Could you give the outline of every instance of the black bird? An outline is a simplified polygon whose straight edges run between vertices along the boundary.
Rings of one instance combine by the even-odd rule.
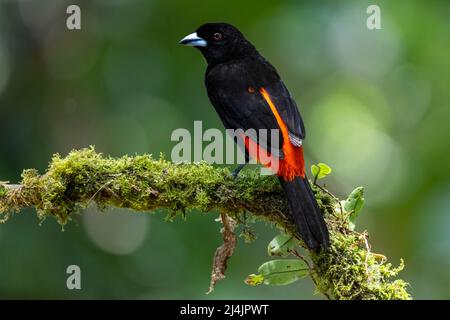
[[[236,27],[225,23],[207,23],[198,28],[196,32],[187,36],[180,41],[180,44],[197,47],[205,58],[208,65],[205,77],[206,88],[211,102],[227,129],[243,129],[246,133],[248,129],[268,129],[267,138],[263,139],[260,135],[249,135],[243,137],[247,162],[250,157],[259,157],[252,145],[264,149],[278,165],[276,171],[288,201],[291,213],[299,232],[308,248],[315,250],[328,248],[329,242],[329,232],[305,174],[305,169],[302,144],[305,137],[305,127],[296,104],[276,70],[255,48]],[[279,134],[274,138],[271,129],[278,129]],[[233,173],[237,175],[244,165],[240,165]]]

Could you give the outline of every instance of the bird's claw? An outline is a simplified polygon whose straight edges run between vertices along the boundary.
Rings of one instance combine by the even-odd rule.
[[[247,164],[242,164],[240,165],[235,169],[232,171],[231,176],[234,178],[232,179],[236,179],[238,176],[240,172],[244,167]]]

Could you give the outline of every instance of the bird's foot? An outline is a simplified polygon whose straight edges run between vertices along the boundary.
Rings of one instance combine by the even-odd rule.
[[[231,174],[234,179],[237,178],[237,177],[242,169],[244,168],[246,164],[240,164]]]

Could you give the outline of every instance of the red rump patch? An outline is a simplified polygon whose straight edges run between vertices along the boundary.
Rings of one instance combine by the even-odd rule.
[[[276,174],[286,180],[290,181],[299,176],[303,178],[305,177],[305,165],[304,161],[303,148],[302,146],[298,147],[293,145],[290,141],[288,128],[282,119],[276,107],[265,89],[261,87],[260,92],[263,97],[269,106],[277,121],[283,138],[282,150],[284,155],[284,159],[275,159],[265,149],[261,147],[255,142],[248,137],[244,137],[245,146],[251,156],[259,162],[273,170],[276,169]],[[270,161],[261,161],[261,150],[270,158]]]

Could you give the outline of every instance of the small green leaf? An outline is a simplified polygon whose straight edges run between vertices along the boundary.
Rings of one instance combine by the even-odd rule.
[[[258,275],[254,274],[250,274],[245,280],[246,285],[255,286],[262,284],[264,281],[264,276],[259,274]]]
[[[365,202],[364,195],[364,188],[362,187],[358,187],[352,191],[346,200],[342,202],[342,205],[344,212],[349,214],[349,222],[350,222],[349,226],[350,230],[354,230],[355,226],[355,222]]]
[[[323,163],[319,163],[319,164],[311,166],[311,172],[315,179],[321,179],[325,177],[331,173],[332,171],[331,167]]]
[[[283,257],[288,255],[290,250],[293,250],[296,244],[294,236],[290,236],[283,233],[282,233],[278,235],[269,243],[267,250],[268,248],[268,255],[271,256],[279,256]]]
[[[263,277],[263,283],[267,285],[286,285],[294,282],[308,275],[309,270],[306,264],[302,260],[288,259],[286,260],[275,260],[269,261],[261,265],[258,269],[259,274]]]

